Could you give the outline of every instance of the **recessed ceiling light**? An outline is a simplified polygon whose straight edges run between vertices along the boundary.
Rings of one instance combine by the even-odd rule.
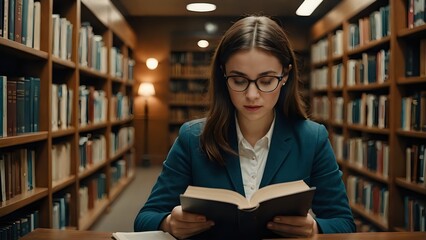
[[[216,5],[215,4],[207,3],[191,3],[187,5],[186,8],[188,11],[199,12],[207,12],[214,11],[216,9]]]
[[[315,9],[320,5],[323,0],[304,0],[304,1],[299,7],[296,12],[297,15],[302,16],[310,16]]]
[[[206,40],[199,40],[198,43],[197,43],[200,48],[205,48],[209,46],[209,42]]]
[[[204,26],[207,33],[212,34],[216,32],[218,28],[218,25],[214,23],[210,22],[205,23],[205,26]]]

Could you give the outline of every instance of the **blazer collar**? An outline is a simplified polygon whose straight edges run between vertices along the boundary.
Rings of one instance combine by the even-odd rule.
[[[287,119],[277,112],[270,147],[264,172],[260,185],[260,188],[269,184],[274,176],[285,161],[294,143],[292,131],[293,131],[291,123]],[[226,167],[229,177],[236,191],[245,196],[240,165],[239,156],[233,154],[225,153]],[[231,122],[229,130],[229,142],[232,149],[238,153],[238,141],[236,131],[235,122]]]

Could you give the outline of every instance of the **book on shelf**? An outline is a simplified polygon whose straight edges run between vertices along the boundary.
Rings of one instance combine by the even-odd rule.
[[[215,222],[215,225],[212,230],[220,232],[227,231],[237,231],[247,236],[254,236],[259,235],[263,236],[272,234],[266,228],[267,222],[271,221],[275,216],[306,216],[311,206],[312,199],[316,188],[310,187],[302,180],[275,184],[264,187],[258,190],[248,199],[236,192],[230,190],[224,189],[189,186],[185,192],[180,197],[181,204],[184,211],[200,214]]]
[[[176,239],[170,234],[166,232],[160,231],[147,231],[145,232],[116,232],[112,233],[112,238],[116,240],[135,240],[146,239],[167,240],[172,240]]]

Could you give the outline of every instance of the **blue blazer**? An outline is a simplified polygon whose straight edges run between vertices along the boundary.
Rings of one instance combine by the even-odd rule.
[[[263,177],[260,184],[260,188],[272,184],[303,179],[310,186],[315,186],[316,190],[312,204],[312,211],[321,233],[355,232],[355,226],[351,210],[348,203],[345,187],[341,178],[342,174],[338,167],[328,136],[328,132],[324,126],[309,120],[290,121],[286,117],[276,114],[275,124]],[[171,211],[175,206],[180,205],[179,195],[185,191],[188,185],[216,188],[230,189],[245,196],[240,166],[239,157],[231,154],[225,154],[226,166],[221,166],[214,162],[209,160],[201,149],[199,137],[205,123],[205,119],[198,119],[183,124],[176,140],[163,164],[163,169],[157,180],[147,201],[135,218],[134,231],[147,231],[158,230],[162,221]],[[238,153],[238,144],[235,121],[229,129],[230,146]]]

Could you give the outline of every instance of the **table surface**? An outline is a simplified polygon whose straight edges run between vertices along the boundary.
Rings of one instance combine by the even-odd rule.
[[[357,240],[361,239],[364,240],[399,240],[403,239],[416,240],[426,240],[426,232],[367,232],[365,233],[335,234],[318,234],[310,238],[297,238],[297,240]],[[94,240],[111,240],[112,233],[110,232],[81,231],[77,230],[61,230],[53,229],[39,228],[34,231],[21,238],[21,240],[73,240],[77,239]],[[290,240],[287,237],[286,240]]]

